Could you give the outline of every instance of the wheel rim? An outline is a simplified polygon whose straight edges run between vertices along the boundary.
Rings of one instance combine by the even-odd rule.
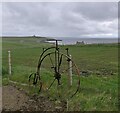
[[[41,60],[41,63],[39,69],[38,67],[40,78],[41,83],[42,81],[42,87],[41,92],[48,92],[45,94],[48,94],[50,96],[56,95],[62,98],[70,98],[74,96],[76,94],[80,87],[80,77],[76,64],[72,61],[74,60],[71,60],[73,64],[72,69],[73,67],[72,86],[69,86],[68,75],[68,70],[69,70],[67,66],[68,61],[66,60],[70,57],[69,56],[62,54],[64,53],[60,53],[59,52],[60,56],[64,56],[62,58],[62,63],[61,61],[59,72],[58,74],[62,75],[61,76],[60,80],[59,78],[60,84],[59,86],[58,81],[59,80],[55,77],[56,73],[54,70],[55,63],[53,59],[54,59],[54,56],[55,52],[50,52],[52,53],[49,53],[45,55],[44,56]],[[52,66],[53,68],[53,69],[51,68]],[[45,60],[42,60],[43,59]]]

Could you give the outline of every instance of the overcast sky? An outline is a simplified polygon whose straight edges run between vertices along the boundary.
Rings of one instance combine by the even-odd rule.
[[[117,37],[118,33],[118,3],[112,2],[104,2],[98,3],[88,2],[82,3],[84,2],[72,3],[67,3],[63,2],[57,3],[45,3],[41,2],[37,3],[33,2],[23,3],[17,3],[13,2],[15,3],[3,3],[2,6],[2,32],[3,36],[9,35],[10,36],[23,36],[34,35],[39,36],[60,37],[102,37],[100,38],[107,37]]]

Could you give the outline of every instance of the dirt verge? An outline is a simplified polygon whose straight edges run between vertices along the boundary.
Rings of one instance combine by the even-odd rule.
[[[34,95],[35,96],[29,96],[23,91],[22,91],[15,87],[10,85],[6,86],[3,86],[2,89],[2,110],[5,111],[65,111],[66,108],[65,107],[57,106],[54,104],[56,102],[52,101],[51,101],[47,98],[40,96],[39,97]],[[61,105],[63,105],[62,103]]]

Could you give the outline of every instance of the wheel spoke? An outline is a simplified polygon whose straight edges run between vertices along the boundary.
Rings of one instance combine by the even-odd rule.
[[[55,81],[57,79],[54,79],[52,83],[50,85],[48,89],[49,90]]]
[[[54,66],[51,56],[49,54],[49,58],[52,66],[53,68]]]
[[[59,65],[58,64],[58,68],[59,70],[62,62],[62,59],[63,53],[60,58]]]

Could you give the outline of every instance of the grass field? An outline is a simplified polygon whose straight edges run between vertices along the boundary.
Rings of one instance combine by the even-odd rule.
[[[73,59],[76,63],[80,70],[81,71],[85,71],[89,72],[89,76],[85,77],[86,76],[81,76],[81,87],[79,91],[73,98],[69,100],[69,110],[74,111],[80,111],[78,110],[85,111],[117,111],[118,109],[118,45],[116,44],[96,44],[92,45],[72,45],[60,46],[62,50],[62,52],[65,48],[69,48],[69,50],[71,54]],[[7,84],[9,82],[5,79],[8,77],[8,50],[11,50],[12,68],[12,74],[10,78],[11,80],[16,81],[22,83],[28,83],[28,77],[31,73],[36,71],[36,68],[40,53],[43,51],[43,47],[45,48],[51,46],[50,44],[45,43],[40,43],[35,39],[30,38],[26,39],[21,39],[13,38],[9,39],[7,38],[3,38],[2,43],[2,69],[3,85]],[[44,76],[48,75],[51,73],[46,68],[44,71]],[[53,91],[52,89],[51,95],[54,95],[53,98],[55,98],[54,89]],[[46,79],[48,81],[49,81],[47,77]],[[46,64],[48,63],[47,61]]]
[[[2,38],[0,36],[0,86],[2,86],[2,75],[1,77],[2,73]]]

